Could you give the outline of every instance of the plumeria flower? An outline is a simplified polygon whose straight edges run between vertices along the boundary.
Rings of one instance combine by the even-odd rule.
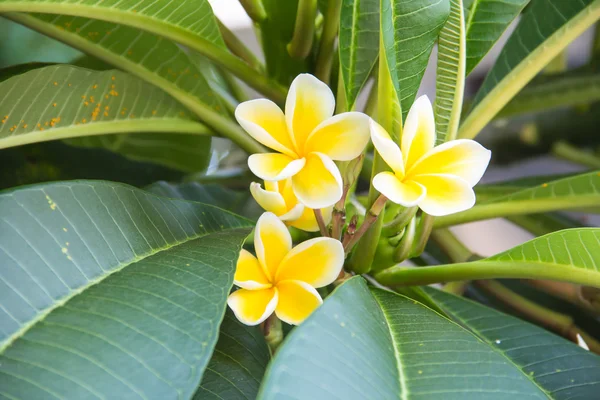
[[[425,95],[415,101],[408,114],[402,135],[400,149],[382,127],[374,121],[370,122],[371,137],[375,147],[383,159],[393,171],[378,173],[373,180],[373,185],[381,193],[393,202],[406,207],[418,206],[425,212],[433,216],[447,215],[471,208],[475,203],[475,195],[472,188],[482,177],[490,161],[491,152],[473,140],[464,139],[454,140],[434,147],[436,138],[434,116],[430,101]]]
[[[314,209],[321,209],[332,205],[341,198],[343,187],[341,175],[333,160],[349,161],[360,155],[369,140],[369,118],[365,114],[357,112],[348,112],[333,116],[335,105],[334,97],[328,86],[309,74],[301,74],[295,78],[291,85],[285,104],[285,115],[275,103],[265,99],[260,99],[243,102],[236,108],[235,115],[238,122],[253,138],[276,152],[250,155],[248,162],[250,170],[261,179],[268,181],[279,181],[291,177],[293,192],[302,204]]]
[[[278,318],[290,324],[299,325],[322,303],[322,299],[316,289],[331,284],[338,276],[344,263],[344,251],[341,242],[331,238],[320,237],[308,240],[292,248],[292,240],[288,230],[284,223],[272,213],[267,212],[260,217],[255,228],[254,241],[257,257],[243,249],[238,260],[233,283],[241,288],[230,295],[227,302],[239,320],[246,325],[256,325],[262,322],[275,312]]]
[[[282,220],[286,225],[295,227],[302,230],[312,232],[318,231],[319,227],[313,209],[307,207],[300,203],[294,193],[292,187],[292,180],[289,178],[285,180],[277,182],[273,181],[264,181],[264,190],[259,183],[253,182],[250,186],[250,190],[252,195],[258,204],[266,211],[272,212]],[[322,209],[322,213],[326,226],[331,221],[333,206]]]

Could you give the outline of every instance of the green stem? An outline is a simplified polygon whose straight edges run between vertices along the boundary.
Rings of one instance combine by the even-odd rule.
[[[254,54],[254,53],[247,48],[230,29],[219,20],[217,18],[217,23],[222,36],[225,43],[229,50],[235,55],[239,57],[243,60],[254,69],[260,72],[264,71],[264,67],[262,64]]]
[[[437,229],[432,232],[431,237],[444,254],[448,256],[452,262],[457,263],[465,262],[472,258],[474,255],[462,242],[457,239],[455,235],[451,233],[449,229]]]
[[[467,280],[507,278],[538,279],[548,279],[569,282],[596,287],[600,287],[600,274],[596,271],[587,270],[578,267],[576,272],[573,268],[557,267],[550,264],[526,262],[481,261],[416,268],[400,266],[398,265],[380,272],[374,276],[382,284],[388,286],[397,286],[426,285],[436,283]]]
[[[418,210],[418,207],[410,207],[408,208],[402,207],[400,211],[393,220],[388,223],[384,224],[382,228],[382,234],[387,237],[391,237],[396,235],[401,232],[404,228],[413,218]]]
[[[330,237],[327,227],[324,221],[324,218],[320,209],[314,209],[313,211],[320,230],[321,236],[326,237]]]
[[[248,15],[253,21],[258,23],[264,20],[267,16],[261,0],[240,0],[240,2],[243,7]]]
[[[553,198],[522,200],[518,200],[510,202],[503,202],[488,204],[478,205],[466,211],[446,216],[436,218],[433,228],[439,228],[462,224],[475,221],[508,216],[539,213],[562,210],[573,209],[598,206],[599,200],[599,195],[587,195],[583,196],[578,196],[559,198]]]
[[[341,9],[342,0],[329,0],[324,23],[323,31],[319,45],[315,69],[315,76],[322,81],[326,83],[329,83],[333,58],[335,54],[334,50],[335,40],[338,33]]]
[[[411,257],[418,256],[422,254],[429,239],[432,230],[435,217],[423,212],[419,225],[417,240],[414,245],[410,255]]]
[[[372,226],[378,218],[384,209],[387,199],[384,195],[380,195],[373,204],[367,213],[363,222],[360,227],[348,242],[346,243],[345,248],[346,253],[349,253],[353,247],[361,238]]]
[[[414,245],[414,242],[416,234],[416,218],[412,218],[406,226],[403,234],[398,246],[395,251],[394,256],[394,262],[401,262],[409,258]]]
[[[593,169],[600,169],[600,158],[596,157],[593,153],[584,151],[570,144],[565,141],[560,141],[555,143],[552,147],[552,153],[556,156],[563,159],[579,164],[586,166]]]
[[[263,333],[271,354],[274,355],[279,346],[283,340],[284,336],[283,333],[281,320],[273,313],[263,324]]]
[[[317,0],[299,0],[294,32],[291,42],[287,46],[288,53],[292,58],[299,59],[305,59],[310,53],[313,41],[315,28],[315,21],[317,10]]]

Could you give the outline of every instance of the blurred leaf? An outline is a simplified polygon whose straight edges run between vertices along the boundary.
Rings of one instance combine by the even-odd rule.
[[[490,71],[475,98],[473,107],[460,128],[459,138],[474,138],[487,124],[536,74],[571,42],[600,18],[600,0],[532,0],[515,30],[503,48],[496,62]]]
[[[378,0],[342,0],[342,4],[340,20],[339,43],[340,64],[343,78],[346,98],[348,109],[353,109],[357,96],[369,77],[378,57],[379,49],[379,29],[380,23],[379,19],[380,5]]]
[[[466,74],[468,75],[486,55],[510,25],[519,15],[530,0],[471,0],[470,9],[467,22],[467,57]]]
[[[429,60],[430,55],[439,33],[447,19],[450,9],[449,0],[438,0],[434,2],[427,0],[402,1],[382,0],[381,5],[381,32],[388,66],[397,98],[400,102],[403,115],[405,117],[413,103]]]
[[[194,122],[186,109],[161,90],[125,73],[118,71],[91,71],[66,65],[56,65],[30,71],[3,81],[0,85],[0,92],[6,94],[0,104],[0,148],[57,139],[113,133],[140,132],[168,132],[206,135],[210,133],[204,125]]]
[[[79,399],[92,396],[101,398],[132,397],[152,399],[187,398],[196,390],[215,346],[240,247],[250,228],[248,221],[212,206],[159,197],[125,185],[98,181],[79,181],[32,186],[0,194],[0,245],[1,282],[0,301],[4,310],[0,317],[0,360],[2,367],[0,387],[10,398],[60,398]]]

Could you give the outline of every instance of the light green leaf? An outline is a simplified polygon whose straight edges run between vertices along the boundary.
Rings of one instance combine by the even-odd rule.
[[[220,336],[211,359],[204,374],[201,385],[193,398],[197,400],[237,400],[255,399],[259,390],[259,386],[270,358],[269,350],[259,327],[249,327],[240,323],[228,309],[220,328]]]
[[[544,76],[528,85],[503,108],[494,118],[505,118],[526,113],[531,113],[560,107],[564,107],[588,104],[600,100],[600,73],[584,73],[578,71],[575,73],[568,73],[549,76]]]
[[[9,398],[79,399],[91,397],[164,399],[169,398],[187,398],[196,390],[216,342],[240,247],[250,228],[246,220],[212,206],[159,197],[125,185],[99,181],[75,181],[34,186],[5,192],[0,195],[0,274],[2,311],[0,315],[0,389]]]
[[[0,106],[0,148],[51,140],[114,133],[147,132],[169,132],[199,135],[206,135],[210,133],[205,126],[192,120],[187,110],[163,91],[123,72],[117,71],[92,71],[66,65],[56,65],[30,71],[6,80],[0,83],[0,91],[3,95]]]
[[[465,38],[465,27],[463,5],[462,0],[450,0],[450,14],[446,23],[440,32],[438,42],[438,59],[437,64],[435,109],[436,121],[436,139],[439,144],[454,139],[458,130],[462,107],[465,82],[466,49]]]
[[[470,8],[466,27],[467,31],[467,55],[466,74],[468,75],[486,55],[514,20],[531,0],[471,0]]]
[[[436,218],[434,227],[442,227],[480,220],[507,216],[573,209],[583,209],[591,207],[597,207],[600,203],[600,171],[594,171],[540,184],[534,187],[510,192],[515,189],[508,187],[509,194],[488,199],[468,210],[454,214]]]
[[[286,91],[255,71],[240,59],[228,52],[225,48],[208,0],[179,0],[176,5],[170,0],[141,0],[134,3],[112,0],[0,0],[0,13],[19,12],[70,15],[118,23],[155,34],[181,44],[201,53],[219,65],[227,69],[258,90],[277,100],[283,100]],[[99,41],[103,32],[98,32]]]
[[[459,138],[474,138],[496,114],[540,71],[570,43],[600,18],[600,0],[533,0],[522,17],[517,27],[507,42],[494,65],[488,74],[474,101],[474,105],[459,131]]]
[[[378,0],[342,0],[342,5],[340,19],[339,44],[340,64],[348,109],[353,109],[357,96],[369,77],[378,57],[379,47],[379,16],[380,6]]]
[[[471,331],[526,374],[553,399],[590,399],[596,396],[600,387],[600,357],[536,326],[479,304],[432,288],[426,288],[426,292],[437,302],[440,307],[457,322]]]
[[[449,14],[449,0],[427,0],[405,1],[381,0],[381,32],[384,50],[393,85],[404,116],[406,115],[413,102],[418,90],[432,50],[439,33],[443,26]]]
[[[377,280],[384,285],[424,285],[433,283],[463,280],[502,278],[544,279],[557,280],[581,284],[588,286],[600,287],[600,228],[573,228],[552,233],[537,238],[497,255],[477,261],[418,268],[395,266],[376,275]]]
[[[259,394],[259,399],[294,398],[299,393],[309,399],[330,399],[332,394],[345,399],[498,399],[515,398],[548,399],[546,387],[511,361],[531,351],[526,348],[514,351],[509,355],[499,350],[497,344],[482,341],[470,332],[419,303],[400,295],[377,289],[368,289],[363,280],[357,276],[340,286],[309,319],[290,333],[270,364]],[[573,363],[580,359],[580,353],[574,344],[570,345],[563,341],[566,362]],[[595,382],[585,376],[586,381]]]

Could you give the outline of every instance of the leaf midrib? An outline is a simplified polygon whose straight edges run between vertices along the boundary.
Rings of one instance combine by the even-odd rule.
[[[234,227],[215,231],[205,232],[188,238],[184,241],[179,241],[169,245],[155,249],[143,256],[133,258],[132,260],[119,266],[96,278],[97,279],[90,280],[85,284],[57,301],[52,306],[45,310],[30,321],[22,326],[4,341],[0,347],[0,355],[13,343],[31,329],[38,323],[42,321],[51,313],[55,310],[63,306],[74,297],[82,293],[91,287],[100,283],[113,274],[120,271],[129,266],[157,254],[171,249],[194,240],[200,239],[209,235],[234,230],[243,229],[243,227]],[[197,203],[207,206],[218,209],[217,207],[202,203]],[[189,202],[193,204],[198,202]]]

